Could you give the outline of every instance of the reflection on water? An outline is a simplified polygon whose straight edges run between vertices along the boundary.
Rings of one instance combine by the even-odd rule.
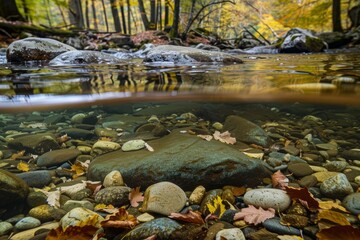
[[[23,65],[0,65],[0,101],[2,107],[15,107],[19,103],[44,104],[50,94],[53,103],[65,101],[66,104],[85,101],[90,102],[107,99],[117,99],[137,97],[148,97],[152,99],[163,97],[167,98],[171,97],[186,98],[193,97],[210,96],[221,99],[234,98],[248,99],[252,100],[266,98],[272,100],[284,97],[292,98],[296,95],[305,100],[310,96],[314,102],[321,95],[334,100],[336,95],[342,98],[352,98],[351,102],[356,102],[360,91],[358,85],[360,77],[360,62],[357,53],[340,54],[264,55],[239,55],[244,60],[245,64],[228,65],[202,64],[191,66],[168,66],[144,65],[139,58],[119,65],[99,65],[50,67],[43,63],[35,63]]]

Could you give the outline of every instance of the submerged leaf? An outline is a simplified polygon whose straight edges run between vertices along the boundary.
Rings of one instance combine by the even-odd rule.
[[[283,190],[288,186],[289,180],[279,169],[278,171],[271,175],[272,182],[272,186],[275,188],[279,188]]]
[[[230,136],[231,135],[230,132],[226,131],[227,132],[220,133],[219,131],[215,131],[215,133],[213,135],[214,139],[227,144],[234,144],[236,143],[236,139]]]
[[[47,196],[47,203],[51,206],[57,208],[61,207],[60,206],[60,197],[61,193],[59,189],[57,189],[54,191],[49,192],[39,189],[38,191],[42,192],[43,193]]]
[[[298,199],[301,204],[311,211],[317,211],[319,208],[319,203],[308,190],[307,188],[296,188],[287,186],[285,189],[287,193],[291,198],[292,199]]]
[[[197,136],[207,141],[211,141],[213,138],[213,136],[209,135],[202,135],[201,134],[197,135]]]
[[[204,221],[201,216],[201,213],[197,211],[192,211],[190,210],[189,212],[184,214],[180,213],[171,213],[169,217],[174,219],[176,220],[180,220],[186,222],[197,224],[204,224]]]
[[[142,193],[140,191],[140,187],[135,187],[137,188],[132,189],[130,193],[129,194],[129,199],[132,207],[137,207],[139,206],[139,202],[143,202],[144,201],[144,197]]]
[[[334,201],[336,202],[332,201],[319,201],[319,205],[320,209],[322,209],[326,210],[335,209],[343,212],[348,213],[347,209],[340,205],[342,203],[338,200]]]
[[[260,207],[259,209],[251,205],[249,205],[249,207],[241,209],[241,211],[235,214],[234,219],[235,221],[238,220],[244,219],[245,222],[249,224],[252,224],[257,225],[263,222],[268,219],[273,218],[275,215],[275,210],[271,208],[265,210]]]
[[[120,228],[132,228],[134,227],[139,223],[137,219],[132,215],[128,214],[128,213],[124,208],[120,208],[119,211],[111,215],[108,215],[105,220],[101,222],[101,226],[105,228],[107,227]]]
[[[351,225],[350,223],[344,215],[338,212],[333,211],[329,210],[324,210],[320,212],[319,213],[317,217],[317,221],[323,220],[324,219],[330,221],[339,225]]]
[[[30,170],[29,165],[30,164],[20,161],[21,162],[17,164],[17,169],[24,172],[28,172]]]
[[[99,229],[94,226],[88,225],[83,227],[75,226],[68,226],[64,232],[61,226],[58,227],[58,228],[50,230],[46,237],[46,240],[84,240],[99,239],[100,236],[96,234],[97,230]]]
[[[323,229],[315,235],[320,240],[356,240],[360,239],[360,230],[349,225],[343,226],[339,225],[341,226],[334,226],[329,228]]]
[[[223,205],[223,201],[220,196],[218,196],[213,200],[213,204],[209,203],[206,205],[210,213],[219,216],[217,217],[221,217],[222,215],[226,210],[226,208],[224,204]]]

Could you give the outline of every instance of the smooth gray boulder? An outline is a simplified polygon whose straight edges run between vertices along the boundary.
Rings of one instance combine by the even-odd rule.
[[[221,187],[225,185],[248,186],[255,186],[259,184],[264,177],[269,177],[271,174],[264,166],[260,160],[248,157],[232,146],[213,140],[209,142],[202,139],[196,136],[180,133],[180,129],[172,131],[169,135],[160,138],[147,143],[154,148],[154,153],[144,149],[130,152],[124,152],[120,150],[102,155],[94,159],[90,164],[88,171],[88,179],[94,181],[102,181],[108,173],[114,170],[120,171],[125,183],[131,187],[139,186],[143,187],[147,187],[152,184],[163,181],[170,181],[185,190],[192,190],[199,185],[203,185],[206,188],[214,188]]]
[[[8,46],[6,56],[8,62],[20,62],[31,61],[46,60],[50,60],[63,53],[71,50],[75,50],[75,48],[55,40],[47,38],[42,38],[31,37],[21,40],[15,41]]]
[[[177,46],[171,45],[160,45],[162,46],[157,46],[149,50],[143,62],[168,62],[176,64],[189,64],[203,62],[208,62],[206,63],[212,62],[232,64],[233,63],[244,63],[241,59],[231,55],[221,52],[210,51],[188,47]]]
[[[76,50],[72,51],[69,51],[62,54],[58,56],[49,62],[49,65],[61,65],[82,64],[108,64],[123,63],[123,61],[116,57],[110,54],[105,53],[96,51],[82,50]]]

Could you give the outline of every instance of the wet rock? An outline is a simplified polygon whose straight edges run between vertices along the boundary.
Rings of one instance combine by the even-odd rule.
[[[96,155],[105,154],[103,153],[114,151],[118,149],[120,149],[120,144],[114,142],[108,141],[102,141],[100,140],[95,143],[92,148],[92,153]]]
[[[11,223],[7,222],[3,221],[5,222],[0,222],[0,236],[2,236],[7,234],[11,232],[13,228],[13,225]]]
[[[317,183],[317,178],[315,176],[311,175],[307,176],[306,176],[300,179],[300,181],[298,182],[301,187],[307,187],[307,188],[315,186]]]
[[[215,188],[233,184],[235,182],[239,185],[255,186],[262,181],[263,177],[268,177],[272,174],[266,169],[261,161],[248,157],[233,147],[218,141],[213,141],[207,142],[195,136],[180,133],[179,131],[172,131],[170,134],[159,139],[154,140],[149,143],[155,150],[153,153],[145,150],[125,152],[119,150],[99,156],[91,162],[88,171],[88,180],[102,181],[107,174],[114,170],[119,170],[129,186],[139,186],[146,187],[152,184],[162,181],[170,181],[176,184],[185,190],[192,190],[199,185],[206,187]],[[206,149],[206,151],[199,151],[199,149]],[[161,162],[161,168],[158,166]]]
[[[331,177],[333,177],[337,175],[338,174],[337,172],[321,171],[322,172],[318,172],[311,174],[314,176],[315,176],[318,182],[323,182],[327,179]]]
[[[288,170],[296,177],[303,177],[309,175],[313,173],[313,171],[307,163],[289,163],[288,166]]]
[[[207,216],[210,212],[208,208],[208,205],[213,205],[215,199],[219,196],[221,196],[221,195],[223,191],[220,189],[213,189],[209,191],[205,194],[205,195],[201,203],[200,208],[201,213],[205,216]]]
[[[93,132],[93,131],[77,128],[69,128],[67,129],[63,129],[62,132],[63,134],[67,134],[70,137],[74,139],[77,139],[88,140],[92,139],[95,135]]]
[[[335,199],[341,199],[345,197],[347,195],[353,193],[353,189],[347,178],[344,174],[340,173],[336,175],[327,179],[320,185],[320,189],[321,193],[328,197]]]
[[[47,152],[37,158],[37,165],[40,167],[45,167],[56,166],[61,164],[65,162],[74,160],[77,156],[81,154],[81,152],[77,149],[58,149],[60,150],[55,150]]]
[[[203,50],[194,48],[178,46],[168,45],[162,45],[153,48],[148,52],[143,62],[170,62],[176,64],[188,64],[200,62],[212,62],[233,63],[240,63],[244,62],[240,59],[231,55],[225,53],[212,51]]]
[[[40,226],[41,224],[40,220],[37,219],[32,217],[25,217],[15,224],[15,228],[19,230],[25,230],[34,228]]]
[[[122,146],[122,148],[121,146],[122,151],[126,152],[129,151],[134,151],[139,150],[145,148],[145,141],[141,140],[132,140],[125,142]]]
[[[52,134],[42,133],[40,134],[28,134],[19,136],[8,142],[8,147],[11,148],[18,150],[25,150],[28,152],[35,154],[42,154],[49,151],[59,149],[60,147],[55,138]]]
[[[115,206],[119,207],[128,203],[129,203],[128,194],[129,194],[131,189],[127,187],[123,186],[111,186],[113,187],[108,187],[100,190],[95,196],[95,202],[100,203],[107,204],[105,205],[111,204]]]
[[[224,131],[228,131],[230,132],[232,137],[235,137],[237,141],[241,141],[246,143],[250,143],[257,144],[261,146],[267,146],[269,145],[271,141],[269,137],[265,131],[261,128],[255,124],[241,117],[233,115],[231,115],[226,118],[223,129]]]
[[[286,35],[279,49],[280,54],[281,53],[292,53],[315,52],[320,52],[327,48],[326,43],[325,43],[320,39],[315,36],[310,32],[306,30],[300,29],[291,29]]]
[[[140,222],[148,222],[155,219],[155,217],[147,213],[144,213],[142,214],[138,216],[137,215],[137,220]]]
[[[0,209],[4,209],[9,210],[12,206],[17,204],[21,205],[24,204],[29,191],[29,187],[28,186],[22,179],[11,173],[4,170],[0,170]],[[0,218],[2,216],[1,212],[0,214]]]
[[[14,234],[11,238],[13,240],[26,240],[30,239],[33,240],[33,238],[36,232],[41,229],[46,229],[48,230],[57,228],[59,225],[59,223],[57,222],[51,222],[53,223],[44,224],[38,227],[31,229],[19,232],[19,233]]]
[[[64,232],[68,226],[82,226],[86,224],[83,224],[91,218],[92,220],[91,222],[93,226],[100,228],[100,222],[104,220],[105,219],[98,214],[90,210],[83,208],[79,207],[73,209],[69,212],[60,220],[60,224]]]
[[[238,228],[231,228],[229,229],[225,229],[221,230],[216,234],[216,238],[214,239],[219,240],[223,239],[232,240],[245,240],[245,237],[242,231]]]
[[[103,184],[103,185],[106,189],[106,187],[117,186],[124,186],[125,184],[123,180],[122,176],[120,172],[116,170],[113,171],[112,170],[109,174],[108,173],[104,179]]]
[[[137,226],[131,231],[122,238],[124,240],[142,240],[147,238],[153,235],[156,235],[156,239],[163,240],[169,239],[170,235],[176,230],[181,228],[181,225],[175,221],[171,219],[167,218],[158,218],[151,221],[141,224]]]
[[[101,137],[116,138],[117,136],[118,132],[115,131],[115,130],[103,128],[96,128],[95,131],[96,136]]]
[[[345,197],[342,202],[342,205],[353,214],[357,214],[356,215],[360,214],[360,194],[358,191],[357,193],[353,193]]]
[[[81,201],[73,200],[68,200],[63,206],[62,208],[66,211],[68,212],[75,208],[81,207],[84,208],[91,210],[95,209],[94,208],[94,204],[89,201],[85,200]]]
[[[255,240],[278,240],[278,234],[274,233],[269,231],[264,228],[263,228],[258,231],[254,232],[249,232],[248,237],[249,235],[248,239]],[[250,228],[246,228],[244,229],[245,231]]]
[[[148,212],[152,212],[161,214],[167,216],[174,212],[178,212],[185,206],[186,200],[186,194],[181,188],[174,184],[170,182],[159,182],[148,187],[144,194],[144,199],[142,207],[142,211]]]
[[[9,45],[6,56],[8,62],[18,62],[42,60],[50,60],[62,53],[72,50],[75,50],[75,48],[52,39],[44,38],[36,38],[32,37],[24,39],[15,41]]]
[[[326,42],[329,48],[338,48],[343,46],[346,45],[352,41],[352,37],[346,34],[339,32],[323,32],[317,35],[322,41]]]
[[[16,175],[19,177],[24,180],[27,184],[27,185],[31,187],[42,188],[47,185],[52,181],[52,177],[51,172],[50,172],[46,170],[42,170],[38,171],[34,171],[24,172]]]
[[[360,160],[360,149],[352,149],[350,150],[346,150],[342,152],[341,156],[347,159],[348,160]]]
[[[244,198],[244,202],[248,205],[252,205],[256,207],[262,207],[263,209],[272,208],[276,210],[283,211],[289,207],[291,203],[291,200],[289,196],[283,191],[279,189],[276,189],[264,188],[262,189],[254,189],[249,191],[245,193]]]
[[[323,165],[328,171],[338,172],[342,172],[347,166],[348,165],[346,161],[330,161],[332,162],[328,162]]]
[[[205,194],[206,190],[203,186],[199,186],[194,189],[194,190],[191,194],[189,198],[190,205],[191,204],[195,204],[199,205],[201,202]]]
[[[42,192],[30,192],[27,197],[27,200],[26,200],[29,207],[33,207],[31,208],[45,204],[47,204],[47,196]]]
[[[301,235],[301,233],[299,229],[290,226],[284,225],[283,226],[280,222],[280,218],[276,217],[274,217],[263,222],[263,225],[268,231],[280,234],[289,235],[297,235],[297,236]]]
[[[37,219],[41,221],[42,222],[46,222],[50,221],[54,219],[51,212],[53,207],[47,204],[45,204],[33,208],[29,211],[28,215]]]
[[[120,59],[110,54],[105,53],[96,51],[80,50],[72,50],[74,51],[70,51],[63,53],[55,58],[48,63],[51,65],[61,65],[82,64],[113,64],[120,63],[124,62]]]

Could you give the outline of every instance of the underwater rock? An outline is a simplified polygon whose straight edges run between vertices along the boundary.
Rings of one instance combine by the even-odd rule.
[[[47,167],[60,165],[65,162],[73,160],[79,155],[82,153],[79,150],[75,149],[58,149],[60,150],[55,150],[47,152],[37,158],[37,166],[42,167]]]
[[[352,213],[357,215],[360,214],[360,192],[355,192],[357,193],[353,193],[345,197],[342,202],[342,205],[348,210]]]
[[[100,190],[95,196],[95,202],[100,203],[106,204],[106,205],[110,204],[114,206],[119,207],[121,206],[129,203],[128,194],[129,194],[131,189],[129,187],[121,186],[111,186]]]
[[[122,61],[118,58],[110,54],[105,53],[96,51],[82,50],[75,50],[73,51],[69,51],[62,54],[58,56],[49,62],[49,65],[61,65],[82,64],[110,64],[120,63],[124,62]]]
[[[289,207],[291,203],[291,199],[290,198],[286,193],[285,191],[278,189],[266,188],[262,188],[264,189],[253,189],[245,193],[244,198],[244,202],[248,205],[252,205],[256,207],[262,207],[263,209],[272,208],[276,210],[281,212],[285,210]]]
[[[261,182],[264,177],[268,177],[272,174],[266,169],[261,161],[256,159],[250,158],[233,147],[218,141],[213,141],[207,142],[198,137],[181,133],[177,130],[159,139],[153,140],[148,143],[156,150],[151,152],[144,149],[136,151],[124,152],[119,150],[99,156],[91,162],[88,171],[88,179],[95,181],[102,181],[108,173],[114,170],[121,171],[123,178],[129,186],[137,186],[146,187],[157,182],[164,181],[170,181],[176,184],[185,190],[192,190],[199,185],[211,188],[221,187],[224,185],[230,185],[235,183],[239,185],[255,186]]]
[[[341,199],[350,194],[353,193],[353,189],[351,185],[346,176],[342,173],[338,173],[338,174],[325,180],[325,181],[321,183],[320,188],[321,193],[325,196],[328,197],[335,199]]]
[[[20,151],[25,150],[28,152],[35,154],[42,154],[51,150],[59,149],[60,147],[55,138],[52,134],[44,133],[41,133],[37,134],[28,134],[19,136],[8,142],[8,147],[13,149],[20,150]]]
[[[244,63],[241,59],[225,53],[205,50],[187,47],[168,45],[162,45],[153,48],[149,51],[144,60],[144,62],[165,62],[177,64],[188,64],[200,62],[216,62],[232,64],[233,63]]]
[[[75,50],[75,48],[52,39],[46,38],[39,38],[32,37],[16,41],[15,41],[9,45],[6,56],[8,62],[22,62],[29,61],[46,60],[50,60],[63,53],[68,51]]]

